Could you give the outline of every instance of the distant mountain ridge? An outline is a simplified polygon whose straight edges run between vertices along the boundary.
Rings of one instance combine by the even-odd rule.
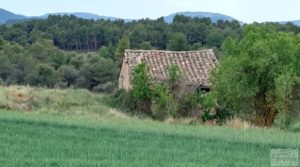
[[[13,24],[17,22],[22,22],[37,18],[38,19],[45,19],[50,15],[73,15],[80,18],[87,19],[95,19],[93,20],[101,19],[105,19],[114,21],[115,20],[120,19],[124,19],[126,22],[133,21],[133,19],[120,18],[108,16],[101,16],[96,14],[85,12],[79,12],[69,13],[65,12],[55,13],[48,13],[41,16],[26,16],[12,13],[12,12],[0,8],[0,24],[5,24],[5,23],[9,24]],[[179,12],[171,14],[167,16],[164,16],[164,20],[168,23],[172,22],[175,15],[182,15],[192,17],[196,17],[201,18],[206,17],[210,18],[213,22],[217,22],[217,20],[226,20],[231,21],[236,19],[230,16],[224,15],[225,14],[206,12],[193,12],[188,11],[184,12]],[[291,22],[295,24],[296,25],[300,26],[300,20],[296,20],[292,21],[288,21],[278,22],[285,24],[283,23]],[[239,22],[242,23],[242,21]]]
[[[1,9],[0,7],[0,23],[2,24],[9,20],[19,20],[26,19],[26,16],[21,15],[12,13],[13,12],[8,11],[4,9]]]
[[[38,16],[38,18],[46,19],[49,15],[73,15],[79,18],[87,19],[91,19],[95,20],[100,19],[108,19],[113,21],[117,19],[121,19],[119,18],[107,16],[100,16],[92,13],[84,12],[76,12],[72,13],[62,12],[60,13],[48,13],[41,16]]]
[[[167,23],[171,23],[172,22],[175,15],[182,15],[190,17],[195,17],[202,18],[207,17],[211,19],[214,23],[218,21],[219,20],[226,20],[230,21],[235,20],[237,20],[233,18],[233,17],[217,13],[205,12],[191,12],[188,11],[184,12],[180,12],[174,13],[164,17],[164,19]]]
[[[291,22],[296,25],[299,26],[300,26],[300,20],[295,20],[291,21],[283,21],[279,23],[285,24],[289,22]]]

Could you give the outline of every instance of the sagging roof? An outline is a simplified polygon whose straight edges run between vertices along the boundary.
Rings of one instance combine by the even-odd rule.
[[[190,85],[202,87],[210,87],[209,80],[209,75],[212,69],[214,69],[218,63],[218,62],[212,49],[201,50],[197,51],[173,51],[151,50],[133,50],[127,49],[129,50],[125,50],[125,56],[123,60],[123,64],[127,62],[129,69],[129,74],[131,78],[132,73],[137,65],[142,62],[148,65],[151,78],[155,81],[161,81],[169,79],[168,70],[171,65],[177,65],[181,71],[185,74],[186,83]]]

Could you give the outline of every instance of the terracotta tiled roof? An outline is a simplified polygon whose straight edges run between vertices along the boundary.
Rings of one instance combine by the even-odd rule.
[[[206,49],[208,50],[190,51],[182,51],[178,52],[172,51],[150,50],[125,50],[125,56],[123,62],[128,63],[130,76],[137,65],[142,62],[146,63],[149,67],[150,75],[153,80],[158,81],[166,80],[169,78],[168,74],[168,70],[171,65],[176,64],[183,72],[185,76],[186,82],[187,84],[196,86],[207,87],[210,85],[208,80],[210,71],[215,68],[218,62],[216,58],[212,49]]]

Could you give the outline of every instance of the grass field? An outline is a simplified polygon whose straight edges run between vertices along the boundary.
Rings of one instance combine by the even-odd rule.
[[[132,118],[106,106],[102,103],[103,95],[97,95],[81,90],[49,90],[37,88],[12,87],[8,88],[0,87],[0,105],[7,108],[0,110],[0,166],[173,166],[226,166],[230,167],[237,166],[270,166],[270,148],[300,148],[300,133],[283,131],[275,129],[235,129],[226,127],[198,126],[176,124],[171,124],[163,122],[155,122],[148,119],[142,119]],[[30,106],[31,111],[23,111],[21,103]],[[21,93],[22,98],[18,99]],[[17,99],[13,98],[17,94]]]

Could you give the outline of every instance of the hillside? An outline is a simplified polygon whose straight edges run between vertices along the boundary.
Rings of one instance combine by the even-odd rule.
[[[217,13],[203,12],[176,12],[178,13],[174,13],[164,17],[164,18],[167,23],[171,23],[172,22],[175,15],[182,15],[190,17],[195,17],[202,18],[207,17],[211,19],[213,23],[214,22],[217,22],[219,20],[226,20],[230,21],[234,20],[234,18],[230,16],[225,15]]]
[[[95,20],[102,19],[112,20],[113,21],[119,19],[115,17],[105,16],[100,16],[95,14],[84,12],[76,12],[74,13],[48,13],[41,16],[38,16],[38,18],[46,19],[49,15],[69,15],[67,16],[73,15],[79,18],[87,19],[91,19]]]
[[[113,21],[119,19],[123,19],[127,22],[129,22],[133,20],[131,19],[124,18],[120,18],[109,16],[101,16],[96,14],[85,12],[77,12],[69,13],[65,12],[53,13],[49,13],[39,16],[31,16],[29,17],[21,15],[15,14],[4,9],[0,9],[0,24],[6,23],[9,24],[15,24],[13,23],[28,21],[36,18],[41,19],[45,19],[50,15],[73,15],[79,18],[88,19],[98,20],[99,19],[111,20]],[[218,21],[219,20],[226,20],[231,21],[236,19],[230,16],[218,13],[204,12],[193,12],[187,11],[185,12],[179,12],[175,13],[165,16],[163,16],[165,20],[168,24],[172,22],[175,15],[182,15],[190,17],[195,17],[202,18],[207,17],[211,19],[214,23]],[[300,20],[295,20],[291,21],[285,21],[279,22],[283,24],[284,24],[288,22],[292,22],[296,25],[300,26]],[[238,21],[242,24],[243,24],[243,21]]]
[[[22,87],[0,87],[0,119],[1,141],[0,145],[1,165],[6,166],[121,166],[220,166],[268,166],[270,162],[270,148],[299,148],[299,142],[300,134],[281,131],[274,129],[234,129],[226,127],[195,126],[152,121],[144,119],[131,118],[119,112],[108,107],[103,102],[105,95],[93,94],[83,90],[65,90]],[[32,103],[31,110],[25,110],[21,108]],[[19,101],[24,105],[15,105]]]
[[[26,16],[15,14],[6,10],[0,8],[0,24],[2,24],[9,20],[19,20],[26,19]]]
[[[296,25],[299,26],[300,26],[300,20],[296,20],[292,21],[284,21],[279,23],[285,24],[289,22],[291,22]]]

